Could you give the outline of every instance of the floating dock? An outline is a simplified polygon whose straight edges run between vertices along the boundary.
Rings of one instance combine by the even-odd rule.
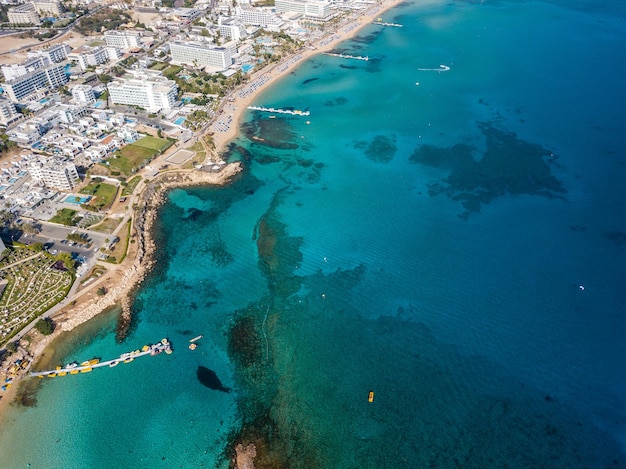
[[[402,28],[403,26],[402,24],[394,23],[383,22],[379,20],[380,21],[374,21],[372,24],[383,26],[393,27],[397,27]]]
[[[248,106],[247,108],[252,110],[275,113],[286,114],[301,116],[306,116],[311,115],[309,111],[296,110],[269,108],[257,106]]]
[[[83,362],[79,364],[75,362],[68,364],[63,367],[59,366],[54,370],[50,370],[37,372],[31,372],[29,376],[42,378],[47,377],[65,376],[68,374],[74,374],[91,372],[95,368],[108,366],[113,367],[120,363],[129,363],[139,357],[149,355],[154,356],[164,352],[168,354],[172,353],[171,345],[168,340],[164,338],[158,343],[150,345],[144,345],[141,350],[137,350],[125,353],[114,359],[101,362],[99,359],[94,359]]]
[[[358,56],[346,54],[327,52],[325,52],[324,55],[332,56],[337,57],[351,59],[366,61],[370,61],[368,56]]]

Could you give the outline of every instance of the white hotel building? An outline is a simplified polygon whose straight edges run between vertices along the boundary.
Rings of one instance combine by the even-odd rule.
[[[242,7],[238,6],[236,8],[236,17],[241,20],[244,24],[263,27],[268,29],[271,31],[278,31],[283,23],[275,14],[272,9],[266,8],[254,8],[246,6]]]
[[[106,45],[112,47],[123,50],[126,50],[140,47],[140,36],[136,33],[117,31],[107,31],[103,34]]]
[[[233,62],[232,55],[237,52],[235,47],[226,47],[210,46],[197,43],[173,42],[169,43],[172,63],[190,65],[200,68],[206,68],[211,71],[219,71],[226,70]]]
[[[66,160],[57,159],[47,160],[45,164],[41,162],[33,162],[28,168],[29,173],[33,179],[42,183],[47,187],[57,189],[64,191],[70,191],[76,187],[80,182],[79,176],[74,163]]]
[[[111,102],[115,104],[130,105],[138,106],[151,112],[168,111],[173,107],[176,101],[178,89],[176,83],[161,75],[160,71],[150,70],[146,70],[134,71],[130,70],[128,75],[121,78],[116,78],[107,85]]]
[[[331,13],[331,4],[325,1],[311,0],[306,1],[300,0],[275,0],[276,13],[282,13],[295,12],[309,17],[322,18],[328,17]]]

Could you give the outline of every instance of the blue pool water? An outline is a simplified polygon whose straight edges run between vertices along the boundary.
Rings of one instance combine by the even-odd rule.
[[[180,125],[187,119],[184,117],[181,117],[177,118],[174,122],[174,124],[179,125]]]
[[[75,195],[69,195],[63,199],[62,202],[77,205],[88,203],[92,196]]]
[[[250,64],[243,64],[241,68],[243,72],[248,72],[254,68],[254,65]]]

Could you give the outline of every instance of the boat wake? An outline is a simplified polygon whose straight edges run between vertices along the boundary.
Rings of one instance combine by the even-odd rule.
[[[418,68],[419,71],[433,71],[440,72],[449,71],[450,69],[450,67],[442,64],[437,68]]]

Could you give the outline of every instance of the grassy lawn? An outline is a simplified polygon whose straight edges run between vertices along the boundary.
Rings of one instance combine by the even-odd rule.
[[[167,68],[168,66],[168,64],[163,62],[155,62],[148,68],[155,70],[163,70]]]
[[[118,171],[124,175],[128,176],[142,168],[158,154],[162,153],[174,143],[173,141],[149,136],[145,136],[137,141],[124,147],[115,153],[113,157],[107,160],[111,171]]]
[[[62,224],[68,226],[73,226],[79,221],[76,217],[77,211],[65,208],[58,211],[56,215],[50,219],[50,222]]]
[[[127,183],[122,192],[122,196],[127,196],[132,195],[132,194],[137,186],[141,180],[141,176],[137,175],[130,179]]]
[[[117,194],[118,188],[114,185],[93,180],[79,192],[83,194],[89,194],[93,196],[88,205],[95,207],[99,210],[105,209],[111,206]]]
[[[150,136],[146,136],[131,144],[138,146],[152,149],[158,151],[163,152],[173,144],[170,140],[163,139]]]

